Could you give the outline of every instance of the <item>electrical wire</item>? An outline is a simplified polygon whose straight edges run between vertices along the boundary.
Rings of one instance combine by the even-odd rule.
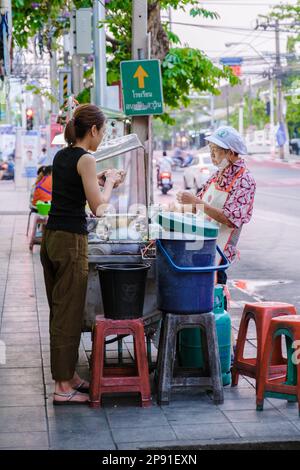
[[[168,23],[172,24],[186,26],[194,27],[199,28],[215,30],[226,30],[226,32],[231,31],[229,32],[236,31],[250,31],[248,32],[255,30],[252,28],[239,27],[231,26],[220,26],[208,25],[180,22],[173,21]],[[284,30],[280,29],[279,31],[281,32],[290,33],[295,33],[295,31],[293,30]],[[271,30],[260,30],[264,33],[269,33],[273,34],[275,32]]]

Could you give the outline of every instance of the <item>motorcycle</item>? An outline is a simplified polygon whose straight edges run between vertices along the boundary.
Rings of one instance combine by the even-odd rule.
[[[164,171],[159,171],[158,174],[158,188],[161,189],[162,194],[166,195],[171,188],[172,190],[173,185],[171,172],[166,170]]]
[[[194,161],[194,159],[193,155],[189,154],[184,158],[176,156],[174,156],[169,159],[169,161],[172,167],[172,170],[176,170],[178,167],[179,169],[188,167],[192,165]]]

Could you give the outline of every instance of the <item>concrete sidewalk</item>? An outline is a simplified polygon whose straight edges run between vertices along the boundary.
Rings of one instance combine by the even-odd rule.
[[[1,320],[0,339],[6,346],[6,364],[0,364],[1,393],[0,398],[0,449],[96,449],[183,448],[230,443],[284,441],[300,441],[300,421],[296,404],[288,404],[284,401],[267,399],[264,412],[255,412],[255,391],[253,381],[241,378],[238,388],[225,387],[225,403],[216,407],[209,396],[195,391],[174,394],[168,407],[157,406],[153,392],[153,407],[142,410],[134,397],[117,397],[105,399],[103,408],[96,410],[81,406],[55,408],[52,404],[53,383],[51,379],[49,364],[48,310],[39,256],[39,248],[35,247],[32,255],[28,248],[28,241],[25,236],[27,216],[20,214],[20,207],[26,208],[27,200],[23,202],[24,192],[16,193],[0,184],[0,316]],[[86,379],[89,375],[88,360],[91,346],[90,335],[85,333],[82,337],[78,370]],[[238,327],[243,304],[249,297],[238,291],[233,291],[234,307],[231,312],[235,331]],[[256,341],[252,330],[247,346],[248,352],[255,352]],[[117,357],[116,345],[112,344],[109,353],[111,359]]]

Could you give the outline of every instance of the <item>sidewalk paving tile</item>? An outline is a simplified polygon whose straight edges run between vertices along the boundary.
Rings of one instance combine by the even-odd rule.
[[[222,424],[222,423],[217,424],[213,424],[205,423],[207,424],[185,425],[171,425],[178,439],[182,440],[211,439],[234,438],[239,437],[233,426],[229,423]]]
[[[17,407],[0,407],[0,415],[1,429],[7,432],[33,432],[42,432],[47,431],[47,424],[46,419],[45,408],[41,406],[27,407],[22,405]]]
[[[112,431],[113,438],[116,443],[129,442],[135,442],[152,441],[171,440],[175,440],[176,436],[174,432],[170,426],[158,426],[152,427],[134,428],[130,425],[127,429],[119,429],[113,428]]]
[[[116,447],[110,432],[106,431],[94,432],[75,433],[69,432],[63,432],[49,431],[50,443],[50,448],[54,450],[115,450]]]
[[[108,414],[108,419],[111,429],[145,428],[153,427],[153,429],[162,426],[167,426],[169,425],[168,421],[166,417],[163,413],[154,412],[147,415],[138,414],[136,413],[112,414]]]
[[[262,422],[254,423],[248,422],[238,423],[234,423],[234,427],[242,438],[247,438],[251,437],[268,439],[274,437],[280,436],[281,438],[286,437],[292,437],[300,436],[300,429],[296,429],[298,428],[290,422],[281,422],[277,421],[275,426],[273,422]]]
[[[266,423],[273,422],[271,423],[283,422],[288,421],[288,417],[283,417],[279,411],[275,409],[267,409],[262,412],[251,409],[252,410],[230,411],[223,411],[224,414],[228,419],[231,423],[251,423],[262,422]]]
[[[48,433],[46,432],[12,432],[14,433],[6,432],[0,432],[0,449],[6,448],[12,450],[12,449],[19,450],[46,450],[49,448]]]

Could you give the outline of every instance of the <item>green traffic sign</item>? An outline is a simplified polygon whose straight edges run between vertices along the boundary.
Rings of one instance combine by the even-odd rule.
[[[163,113],[163,99],[161,73],[159,60],[133,60],[121,62],[121,76],[123,95],[123,105],[124,113],[129,116],[140,115],[154,115]]]

